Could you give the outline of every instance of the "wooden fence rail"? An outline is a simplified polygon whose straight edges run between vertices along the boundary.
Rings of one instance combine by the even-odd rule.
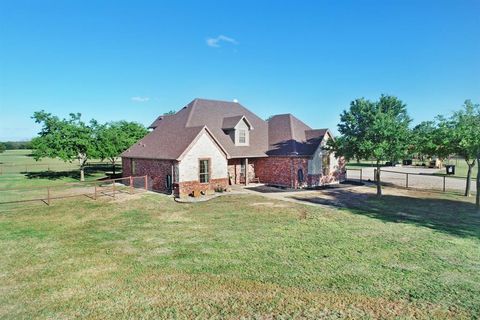
[[[0,188],[0,205],[11,203],[18,203],[36,201],[41,201],[50,206],[53,200],[81,196],[86,196],[95,200],[102,196],[110,196],[114,199],[120,193],[134,194],[136,190],[148,191],[148,176],[132,176],[128,177],[95,181],[71,183],[67,183],[55,185],[10,188]],[[116,185],[120,184],[124,186]]]

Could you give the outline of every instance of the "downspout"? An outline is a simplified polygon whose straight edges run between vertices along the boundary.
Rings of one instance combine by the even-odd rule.
[[[295,188],[294,179],[294,165],[293,156],[291,159],[291,168],[290,172],[291,170],[290,176],[291,184],[291,188]]]
[[[172,160],[171,171],[171,175],[172,179],[171,184],[171,195],[174,196],[174,180],[175,182],[174,173],[174,163]]]

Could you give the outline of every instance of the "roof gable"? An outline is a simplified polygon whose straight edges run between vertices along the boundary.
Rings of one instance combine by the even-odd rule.
[[[246,123],[250,130],[254,130],[252,125],[244,115],[239,115],[237,116],[227,117],[223,118],[222,129],[225,130],[230,130],[235,129],[240,122],[243,121]]]
[[[309,156],[313,155],[325,136],[327,129],[313,129],[291,114],[283,114],[274,116],[268,121],[269,125],[269,149],[267,152],[268,155],[297,156]]]
[[[202,130],[206,130],[210,136],[224,152],[228,158],[263,157],[270,155],[309,156],[314,153],[327,131],[323,129],[314,130],[291,114],[278,115],[274,116],[267,122],[260,118],[237,102],[231,102],[201,99],[195,99],[176,113],[172,115],[166,115],[158,117],[151,126],[155,129],[125,152],[120,156],[136,158],[171,159],[175,160],[180,159],[182,155],[198,137]],[[251,128],[248,145],[236,145],[229,135],[229,130],[235,128],[242,120]]]

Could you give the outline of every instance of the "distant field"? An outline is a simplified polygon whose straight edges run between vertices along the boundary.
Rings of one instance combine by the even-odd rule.
[[[32,150],[8,150],[0,154],[0,176],[10,174],[30,174],[37,173],[38,176],[43,172],[46,176],[48,171],[56,172],[56,173],[61,172],[75,171],[79,169],[79,165],[77,161],[69,162],[65,162],[59,159],[45,158],[38,161],[35,160],[32,155]],[[109,170],[112,171],[112,168],[108,169],[109,163],[107,162],[103,162],[98,159],[92,159],[88,161],[96,166],[92,168],[87,168],[87,172],[96,172],[99,167],[103,167],[103,171]],[[117,163],[117,170],[121,172],[121,166]],[[74,180],[78,179],[73,174],[69,176]],[[55,173],[51,173],[50,176],[54,177]],[[62,178],[60,173],[60,178]]]
[[[31,150],[8,150],[0,154],[0,188],[12,188],[62,184],[69,182],[75,182],[79,181],[79,166],[77,162],[70,163],[57,159],[43,159],[37,162],[31,155]],[[95,164],[94,166],[86,168],[86,180],[95,180],[106,176],[106,173],[113,171],[109,163]],[[121,172],[121,166],[117,164],[117,172]],[[92,160],[92,162],[98,163],[99,160]]]

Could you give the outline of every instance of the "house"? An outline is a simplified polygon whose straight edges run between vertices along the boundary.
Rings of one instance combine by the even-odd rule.
[[[267,184],[295,188],[310,187],[339,182],[344,178],[344,160],[336,158],[334,154],[323,149],[327,140],[334,138],[328,129],[313,129],[290,114],[275,115],[266,122],[237,102],[231,102],[201,99],[195,99],[176,113],[172,115],[159,116],[151,125],[152,131],[122,154],[123,176],[136,176],[147,175],[151,189],[163,192],[172,192],[181,197],[191,194],[194,190],[204,192],[219,188],[223,189],[233,184],[247,184],[252,181],[257,181]]]

